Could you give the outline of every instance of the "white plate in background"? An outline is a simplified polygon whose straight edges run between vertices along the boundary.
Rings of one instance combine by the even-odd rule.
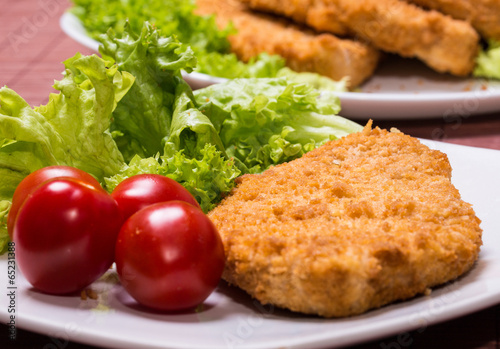
[[[468,78],[458,78],[443,74],[438,74],[416,60],[403,59],[392,57],[382,62],[372,78],[363,85],[360,92],[351,92],[339,93],[342,108],[341,115],[351,119],[399,120],[457,116],[467,117],[472,115],[500,111],[500,82]],[[60,26],[67,35],[88,48],[98,51],[99,43],[88,36],[79,19],[70,13],[64,13],[60,19]],[[184,74],[185,80],[195,89],[221,82],[227,79],[214,77],[204,74],[194,72],[190,74]]]
[[[297,314],[256,303],[246,293],[223,283],[206,301],[200,311],[182,314],[163,314],[142,309],[130,298],[116,281],[116,274],[110,270],[107,280],[101,280],[90,286],[99,294],[100,302],[92,300],[82,301],[78,295],[61,297],[42,294],[32,289],[18,269],[16,277],[16,328],[42,333],[52,337],[103,347],[128,348],[212,349],[235,348],[247,349],[298,348],[308,349],[337,347],[357,344],[417,329],[424,332],[427,326],[492,306],[500,302],[500,216],[497,211],[500,206],[500,187],[497,182],[500,171],[500,151],[469,147],[430,141],[422,141],[432,148],[441,150],[447,154],[453,169],[452,181],[459,190],[464,200],[471,203],[482,222],[483,244],[478,262],[470,272],[453,282],[433,290],[431,294],[386,306],[359,316],[342,319],[325,319]],[[6,325],[9,321],[8,307],[10,300],[7,295],[8,287],[7,260],[5,254],[0,260],[0,286],[3,292],[0,296],[0,321]]]
[[[446,118],[457,115],[465,118],[473,115],[500,111],[500,82],[492,80],[468,78],[460,78],[445,74],[438,74],[417,60],[407,59],[392,56],[381,62],[373,77],[363,84],[360,92],[338,93],[342,103],[342,116],[365,119],[372,117],[379,120],[390,119],[416,119],[434,117]]]

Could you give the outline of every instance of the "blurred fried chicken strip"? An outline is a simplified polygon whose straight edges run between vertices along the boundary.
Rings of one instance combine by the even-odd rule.
[[[473,266],[482,245],[480,223],[470,204],[462,201],[459,192],[451,183],[451,167],[445,154],[428,148],[416,139],[398,132],[390,132],[367,126],[364,131],[330,142],[298,159],[270,169],[259,175],[242,175],[237,188],[208,215],[218,228],[223,238],[227,260],[223,278],[231,284],[237,285],[264,304],[269,303],[295,311],[327,317],[340,317],[359,314],[395,301],[407,299],[426,292],[432,287],[457,278]]]
[[[436,11],[427,11],[415,5],[398,0],[364,0],[360,1],[344,0],[239,0],[257,10],[268,11],[299,20],[317,30],[330,32],[344,35],[347,31],[351,35],[371,43],[379,49],[406,57],[417,57],[438,72],[448,72],[455,75],[462,76],[469,75],[474,67],[479,48],[479,36],[469,23],[451,18]]]
[[[436,10],[449,15],[454,18],[464,20],[472,24],[472,25],[484,38],[500,40],[500,0],[407,0],[423,7]]]
[[[231,20],[238,32],[229,37],[232,51],[243,61],[247,61],[251,58],[263,52],[281,55],[286,61],[287,66],[298,72],[315,72],[335,80],[339,80],[345,77],[349,77],[349,87],[356,87],[372,75],[377,65],[379,58],[379,51],[365,44],[351,40],[340,39],[331,34],[317,34],[310,30],[302,30],[288,21],[248,11],[245,6],[236,0],[197,0],[197,13],[202,15],[215,14],[218,25],[224,28]]]

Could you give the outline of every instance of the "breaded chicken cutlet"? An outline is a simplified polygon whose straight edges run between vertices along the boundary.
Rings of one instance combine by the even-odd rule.
[[[329,33],[318,34],[309,29],[300,28],[289,21],[250,11],[239,0],[197,0],[197,14],[206,15],[215,14],[218,25],[223,28],[232,22],[237,32],[229,37],[231,49],[239,59],[245,62],[263,52],[270,54],[279,54],[284,58],[288,67],[299,72],[314,72],[325,76],[337,81],[347,77],[350,88],[356,87],[372,75],[378,63],[380,55],[376,49],[363,43],[347,39],[340,39]]]
[[[325,31],[340,35],[348,35],[359,38],[384,51],[394,53],[404,57],[416,57],[438,72],[445,72],[460,76],[467,76],[473,71],[475,64],[475,59],[479,51],[479,36],[469,23],[460,20],[456,20],[437,11],[427,11],[413,4],[398,0],[365,0],[359,1],[341,0],[240,0],[253,9],[270,12],[290,17],[319,31]]]
[[[456,19],[464,20],[470,23],[479,33],[483,37],[487,39],[493,39],[500,40],[500,0],[405,0],[429,9],[433,9],[449,15]]]
[[[480,223],[470,204],[462,201],[459,192],[451,183],[451,168],[446,155],[422,144],[416,139],[398,132],[390,132],[367,126],[363,131],[326,144],[308,153],[301,158],[272,168],[259,175],[242,175],[236,188],[221,204],[208,214],[223,237],[227,261],[223,278],[231,284],[238,286],[264,304],[268,303],[294,311],[326,317],[341,317],[359,314],[398,300],[404,300],[426,292],[432,287],[453,280],[470,269],[476,260],[482,243]]]

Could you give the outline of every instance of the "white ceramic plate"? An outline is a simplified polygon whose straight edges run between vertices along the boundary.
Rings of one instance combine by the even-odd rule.
[[[477,114],[500,111],[500,82],[469,78],[463,79],[436,73],[419,62],[414,60],[389,57],[386,61],[382,62],[372,78],[363,85],[360,92],[353,92],[339,93],[342,107],[341,115],[348,118],[366,120],[370,118],[379,120],[390,119],[417,119],[433,117],[441,117],[445,118],[458,115],[462,117],[466,117]],[[87,36],[85,30],[78,19],[70,13],[65,13],[60,20],[61,29],[69,36],[83,45],[97,51],[99,43]],[[195,72],[190,74],[184,74],[184,78],[195,89],[226,80]]]
[[[18,270],[16,280],[16,327],[42,333],[54,337],[104,347],[134,348],[187,348],[191,349],[228,348],[329,348],[356,344],[416,329],[424,331],[427,326],[489,307],[500,302],[500,216],[497,211],[500,206],[500,187],[497,182],[500,171],[500,151],[468,147],[429,141],[422,142],[447,154],[453,167],[453,181],[466,201],[472,203],[478,216],[482,220],[483,236],[483,245],[478,262],[470,272],[456,281],[436,289],[428,296],[417,297],[411,300],[390,305],[363,315],[345,319],[324,319],[296,314],[268,306],[261,306],[240,290],[223,284],[210,296],[198,312],[168,315],[145,310],[136,304],[116,281],[116,275],[112,270],[104,278],[91,286],[99,295],[99,301],[82,301],[79,296],[60,297],[41,294],[30,287]],[[2,292],[0,296],[0,322],[9,323],[8,307],[10,300],[7,296],[7,261],[4,255],[0,260],[0,284]]]

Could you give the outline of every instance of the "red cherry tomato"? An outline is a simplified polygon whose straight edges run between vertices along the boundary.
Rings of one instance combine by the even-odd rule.
[[[116,201],[107,193],[79,180],[67,178],[57,178],[45,182],[32,192],[21,207],[14,228],[14,241],[16,245],[16,260],[24,276],[34,287],[43,292],[54,294],[65,294],[80,290],[92,283],[110,267],[114,259],[114,249],[117,237],[123,221]]]
[[[180,184],[171,178],[156,174],[140,174],[128,178],[119,183],[110,195],[117,201],[123,216],[126,219],[139,210],[149,205],[161,202],[176,200],[185,201],[199,208],[198,203],[191,193]]]
[[[69,177],[77,179],[89,184],[97,188],[104,190],[96,179],[86,172],[76,168],[68,166],[50,166],[42,168],[31,173],[22,180],[17,187],[14,193],[11,207],[9,211],[7,225],[10,238],[13,242],[13,231],[15,222],[19,209],[29,194],[35,190],[42,183],[50,179],[60,177]]]
[[[225,261],[223,245],[219,234],[212,222],[200,209],[181,201],[169,201],[148,206],[131,216],[125,223],[119,233],[116,248],[116,266],[122,285],[137,302],[148,307],[164,311],[174,311],[192,308],[202,303],[216,287],[221,277]]]

